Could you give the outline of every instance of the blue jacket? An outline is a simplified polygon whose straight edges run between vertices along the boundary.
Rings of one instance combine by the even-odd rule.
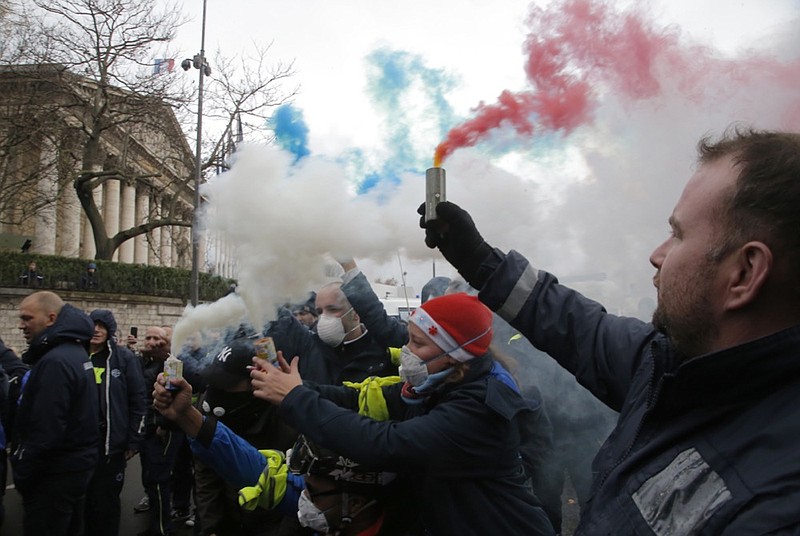
[[[576,534],[601,535],[693,534],[697,535],[798,534],[800,527],[800,451],[796,444],[800,431],[800,325],[764,338],[685,361],[675,351],[668,339],[647,322],[608,314],[602,306],[561,285],[552,275],[534,269],[523,256],[513,251],[506,256],[496,250],[483,264],[491,273],[479,298],[511,323],[535,345],[555,358],[597,397],[620,413],[618,423],[596,457],[593,468],[597,477]]]
[[[93,369],[87,353],[88,343],[94,331],[93,323],[87,315],[69,304],[65,304],[54,323],[36,336],[23,356],[23,360],[32,366],[29,376],[22,390],[16,421],[15,441],[17,445],[11,459],[15,484],[21,490],[45,476],[94,469],[98,455],[98,398]]]
[[[196,438],[189,438],[189,443],[195,459],[211,468],[231,486],[237,490],[257,483],[266,465],[266,459],[256,448],[213,417],[205,417],[204,431]],[[305,486],[303,477],[291,473],[287,474],[287,486],[285,494],[275,509],[286,515],[296,516],[299,496]]]
[[[401,473],[413,483],[414,494],[408,498],[408,511],[419,513],[427,533],[435,535],[466,534],[551,535],[553,529],[526,483],[519,452],[520,432],[516,418],[521,414],[530,410],[519,394],[491,374],[492,360],[486,356],[472,360],[466,377],[458,384],[445,384],[421,404],[409,405],[401,400],[399,383],[383,388],[391,421],[379,422],[351,411],[358,408],[358,391],[346,387],[326,386],[302,386],[291,390],[280,406],[281,415],[309,438],[334,451],[369,467]]]

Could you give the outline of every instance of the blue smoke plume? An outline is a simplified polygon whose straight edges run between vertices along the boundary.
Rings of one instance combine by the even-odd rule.
[[[284,104],[277,108],[273,115],[267,120],[267,126],[275,132],[276,141],[280,147],[294,155],[295,155],[295,164],[300,160],[311,153],[308,148],[308,128],[304,120],[302,110],[294,107],[290,104]]]
[[[457,121],[445,96],[455,85],[455,79],[442,70],[427,67],[422,57],[408,52],[379,47],[366,57],[368,69],[368,92],[378,111],[384,118],[386,129],[386,145],[391,153],[379,169],[364,173],[364,180],[359,184],[358,193],[365,193],[382,183],[397,184],[401,173],[406,172],[421,174],[430,166],[434,146]],[[421,110],[429,123],[431,146],[415,147],[413,143],[417,134],[411,130],[413,120],[406,98],[413,92],[422,96],[424,104]]]

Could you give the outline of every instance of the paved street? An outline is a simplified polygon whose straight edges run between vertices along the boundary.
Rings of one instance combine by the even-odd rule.
[[[144,493],[141,483],[141,471],[138,455],[129,462],[126,474],[126,480],[121,498],[122,502],[122,512],[120,536],[133,536],[146,529],[148,513],[135,514],[132,507],[138,503]],[[0,532],[0,536],[17,536],[22,534],[21,511],[21,500],[15,489],[11,488],[6,490],[4,502],[6,509],[6,520]],[[181,523],[178,536],[192,536],[192,530]]]
[[[126,473],[126,480],[122,495],[122,514],[120,536],[133,536],[146,529],[148,513],[133,513],[133,506],[138,503],[144,493],[141,484],[139,457],[135,456],[129,463]],[[21,515],[21,500],[15,489],[7,489],[4,502],[6,507],[6,520],[0,531],[0,536],[17,536],[22,534]],[[564,512],[562,536],[570,536],[577,523],[578,514],[577,501],[573,498],[574,494],[568,484],[564,494]],[[176,536],[192,536],[194,530],[181,524]]]

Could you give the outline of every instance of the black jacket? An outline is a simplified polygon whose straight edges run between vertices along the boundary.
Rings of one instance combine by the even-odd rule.
[[[23,356],[23,360],[32,367],[22,391],[16,422],[15,438],[18,443],[11,459],[15,484],[20,490],[47,475],[67,473],[93,469],[97,461],[99,436],[98,423],[98,400],[94,373],[86,351],[94,330],[93,324],[87,315],[66,303],[53,324],[36,336]]]
[[[96,273],[92,274],[86,273],[81,276],[79,283],[79,288],[83,290],[100,290],[100,282],[99,277]]]
[[[419,513],[427,533],[435,535],[467,534],[551,535],[554,531],[527,484],[519,454],[520,434],[517,417],[530,409],[518,393],[490,375],[491,357],[473,359],[466,377],[458,384],[445,384],[422,404],[409,406],[400,397],[401,383],[383,389],[391,421],[379,422],[351,411],[358,408],[358,391],[344,387],[324,386],[295,388],[286,396],[280,407],[281,415],[309,438],[340,454],[373,468],[401,473],[413,483],[414,494],[408,497],[408,511]]]

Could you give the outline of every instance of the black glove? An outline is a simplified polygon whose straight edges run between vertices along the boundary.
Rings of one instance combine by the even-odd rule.
[[[484,282],[483,278],[478,282],[477,276],[480,265],[492,253],[492,247],[486,243],[478,231],[470,215],[456,204],[445,201],[436,205],[436,219],[425,222],[425,202],[420,206],[417,212],[421,215],[420,222],[420,227],[426,230],[425,243],[430,248],[438,248],[442,254],[474,288],[480,289]]]

